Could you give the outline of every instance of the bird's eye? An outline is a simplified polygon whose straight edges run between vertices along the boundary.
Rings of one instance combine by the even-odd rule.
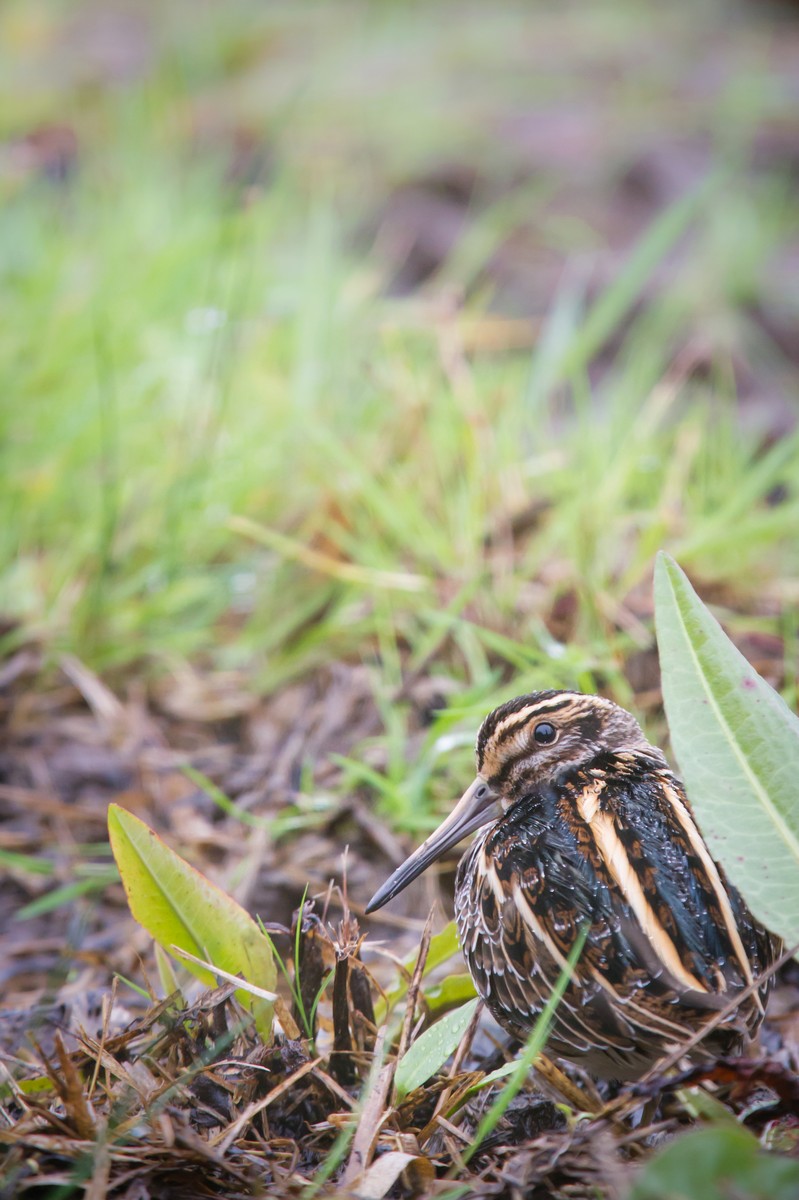
[[[535,740],[542,745],[549,745],[555,742],[558,736],[558,732],[554,725],[548,722],[543,722],[536,725],[534,732]]]

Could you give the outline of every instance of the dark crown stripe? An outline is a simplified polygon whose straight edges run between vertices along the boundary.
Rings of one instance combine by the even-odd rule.
[[[533,712],[527,712],[512,728],[513,733],[539,714],[555,712],[572,705],[580,694],[557,690],[549,690],[520,696],[494,710],[484,721],[479,731],[476,748],[478,766],[482,765],[486,748],[495,735],[498,728],[517,713],[534,708]],[[497,745],[506,739],[504,729]]]
[[[503,724],[499,729],[499,733],[494,735],[494,745],[499,746],[533,721],[537,721],[543,716],[551,715],[565,708],[570,707],[573,702],[569,699],[565,699],[558,702],[542,703],[536,706],[533,711],[527,713],[514,722]]]
[[[548,690],[521,695],[501,705],[488,714],[482,724],[479,735],[481,740],[486,741],[491,735],[498,724],[504,719],[533,704],[563,697],[571,694],[561,690]]]

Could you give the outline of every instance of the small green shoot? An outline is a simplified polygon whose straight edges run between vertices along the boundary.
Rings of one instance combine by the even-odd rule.
[[[275,961],[289,989],[297,1013],[299,1014],[306,1037],[313,1043],[314,1019],[321,999],[334,974],[333,968],[324,976],[311,1006],[310,1012],[306,1012],[301,986],[300,950],[301,940],[301,915],[307,898],[308,887],[306,884],[298,910],[298,918],[295,930],[294,949],[294,974],[290,972],[274,944],[272,937],[265,928],[261,920],[257,917],[259,928],[268,941]]]
[[[175,969],[175,965],[171,955],[167,953],[161,945],[156,941],[154,945],[157,970],[162,991],[164,996],[176,995],[185,999],[184,993]]]

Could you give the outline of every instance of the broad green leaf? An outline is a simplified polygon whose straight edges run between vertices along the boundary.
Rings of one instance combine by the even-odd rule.
[[[629,1200],[771,1200],[794,1200],[799,1193],[799,1162],[774,1154],[763,1153],[757,1140],[748,1130],[731,1123],[720,1127],[706,1128],[677,1138],[651,1159],[634,1185]]]
[[[244,909],[175,853],[141,820],[116,805],[110,805],[108,820],[110,840],[132,914],[168,953],[175,946],[267,990],[273,990],[276,980],[276,968],[268,940]],[[272,1005],[240,988],[235,994],[242,1006],[252,1013],[261,1036],[266,1040],[271,1036]],[[197,965],[186,961],[187,968],[197,977],[212,987],[216,982],[212,973]]]
[[[432,937],[425,962],[424,974],[426,975],[442,963],[447,961],[459,952],[459,945],[456,922],[451,920],[440,932]],[[412,956],[405,965],[412,972],[416,962],[416,956]]]
[[[700,600],[679,566],[661,551],[655,569],[655,613],[664,699],[673,748],[695,813],[713,856],[720,861],[756,916],[790,945],[799,943],[799,721],[776,692],[751,667]]]
[[[428,1009],[434,1015],[445,1009],[450,1009],[456,1005],[460,1005],[474,998],[477,994],[471,976],[467,973],[448,974],[440,983],[436,983],[425,989],[424,998]]]
[[[518,1060],[511,1060],[487,1074],[475,1084],[470,1090],[470,1094],[501,1080],[513,1074],[518,1068]]]
[[[444,1016],[413,1042],[397,1066],[394,1081],[398,1101],[427,1081],[443,1065],[459,1044],[474,1014],[478,1001],[475,999]]]

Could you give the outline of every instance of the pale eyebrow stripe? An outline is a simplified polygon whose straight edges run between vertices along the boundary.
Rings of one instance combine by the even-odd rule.
[[[561,698],[561,699],[529,705],[510,714],[496,725],[486,744],[498,744],[511,734],[516,732],[526,724],[532,716],[547,716],[555,713],[574,704],[574,700],[570,698]]]

